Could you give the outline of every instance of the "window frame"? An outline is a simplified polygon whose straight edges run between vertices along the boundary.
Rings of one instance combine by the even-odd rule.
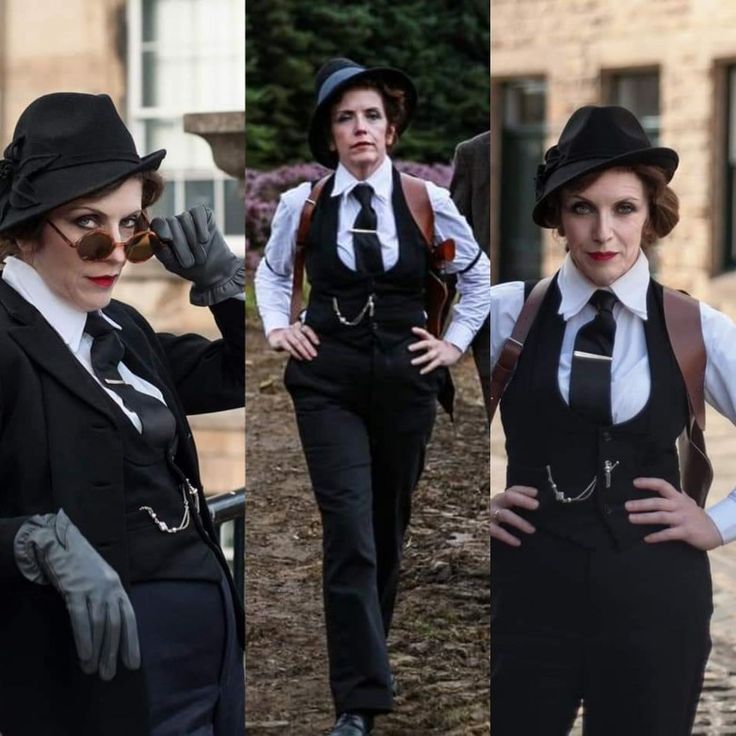
[[[656,76],[657,84],[657,113],[655,122],[651,123],[652,116],[645,116],[650,119],[645,121],[637,110],[630,110],[635,114],[642,124],[653,145],[658,145],[661,136],[662,128],[661,96],[662,82],[661,68],[657,65],[653,66],[622,67],[602,70],[600,75],[601,85],[601,98],[606,105],[622,105],[620,101],[614,99],[615,88],[618,80],[628,77]]]
[[[126,0],[127,41],[127,97],[126,112],[128,127],[140,152],[146,139],[145,125],[148,120],[158,120],[178,122],[182,128],[182,135],[193,135],[183,132],[183,110],[160,106],[143,106],[143,52],[155,48],[156,42],[143,40],[143,0]],[[168,186],[173,186],[174,196],[174,212],[166,214],[172,215],[185,210],[185,182],[200,181],[213,181],[213,208],[216,223],[226,237],[228,244],[234,252],[242,255],[245,251],[245,206],[243,200],[243,233],[228,233],[224,232],[225,216],[225,182],[234,180],[217,167],[212,158],[212,168],[167,168],[165,158],[160,170]],[[241,181],[240,190],[242,195],[243,186]]]

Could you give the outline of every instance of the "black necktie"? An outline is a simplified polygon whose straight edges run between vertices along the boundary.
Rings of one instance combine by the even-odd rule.
[[[376,274],[384,271],[381,253],[381,245],[376,233],[377,223],[376,213],[371,205],[373,190],[369,184],[359,184],[354,187],[353,192],[361,207],[353,226],[353,241],[356,264],[356,269],[359,273],[368,274]]]
[[[616,325],[612,311],[617,299],[613,293],[603,290],[596,290],[589,301],[598,311],[596,317],[580,329],[575,340],[570,379],[570,407],[589,420],[600,425],[612,425],[611,400],[611,367]]]
[[[142,438],[153,446],[162,447],[168,446],[174,438],[176,426],[174,416],[167,406],[153,397],[138,391],[122,379],[117,367],[124,355],[125,349],[113,326],[97,313],[89,313],[86,321],[85,332],[92,336],[91,359],[93,371],[103,385],[120,396],[126,408],[138,416],[142,425]]]

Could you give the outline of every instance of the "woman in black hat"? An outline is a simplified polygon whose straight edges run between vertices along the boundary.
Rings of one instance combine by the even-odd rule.
[[[710,645],[711,583],[706,551],[734,538],[735,505],[730,498],[706,511],[702,508],[710,479],[707,466],[695,467],[681,455],[683,482],[675,442],[685,427],[697,448],[703,420],[703,395],[718,410],[736,421],[733,344],[736,328],[727,316],[658,284],[650,276],[646,252],[654,241],[667,235],[678,222],[678,199],[668,185],[679,162],[672,149],[653,147],[635,117],[620,107],[585,107],[575,111],[539,169],[533,221],[565,237],[568,254],[554,278],[534,289],[519,282],[500,284],[492,288],[492,361],[514,371],[500,402],[508,460],[506,490],[492,497],[492,729],[494,734],[567,734],[582,700],[586,735],[683,736],[691,731]],[[526,338],[518,326],[532,319]],[[517,356],[509,361],[512,332]],[[505,382],[498,378],[496,400]]]
[[[142,158],[108,96],[58,92],[36,99],[22,114],[0,166],[0,235],[4,266],[0,283],[0,566],[0,732],[5,736],[243,734],[242,618],[232,592],[234,587],[207,513],[187,414],[229,409],[243,405],[243,264],[228,248],[205,207],[148,224],[143,211],[159,197],[164,183],[156,172],[166,152],[161,150]],[[224,337],[214,342],[195,335],[156,334],[140,314],[111,296],[126,261],[140,262],[155,254],[168,270],[192,282],[191,302],[210,307]]]
[[[332,736],[360,736],[371,731],[374,715],[392,710],[392,681],[386,645],[397,588],[401,550],[409,519],[411,494],[418,481],[434,419],[436,400],[446,380],[446,368],[460,358],[488,313],[488,262],[446,191],[431,184],[401,178],[387,155],[407,126],[416,105],[416,91],[408,77],[396,69],[363,67],[347,59],[334,59],[321,68],[316,77],[317,104],[309,127],[309,142],[316,160],[336,171],[313,188],[308,182],[283,194],[272,224],[272,233],[256,277],[257,300],[270,346],[291,353],[284,378],[295,405],[300,435],[323,524],[325,609],[331,685],[338,718]],[[463,299],[442,339],[428,331],[425,296],[431,253],[411,210],[409,188],[416,192],[417,187],[432,220],[431,243],[454,239],[457,251],[446,270],[458,273]],[[308,306],[302,319],[289,318],[299,221],[303,223],[306,268],[311,287]],[[308,198],[317,205],[305,210]]]

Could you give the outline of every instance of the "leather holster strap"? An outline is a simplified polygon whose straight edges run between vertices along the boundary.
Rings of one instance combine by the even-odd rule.
[[[713,469],[707,454],[704,436],[705,424],[705,404],[704,387],[706,363],[706,353],[702,331],[699,303],[687,294],[665,287],[663,291],[664,316],[669,339],[685,385],[688,398],[689,412],[688,424],[678,442],[681,465],[681,478],[683,490],[703,507],[713,478]]]
[[[434,243],[434,212],[431,206],[426,186],[424,181],[402,172],[400,176],[404,195],[411,215],[418,226],[428,247],[432,252]]]
[[[330,175],[327,175],[315,183],[302,209],[296,239],[296,247],[294,259],[291,301],[290,308],[290,324],[296,322],[302,309],[303,295],[304,266],[306,253],[306,245],[314,209],[322,191]]]
[[[514,372],[525,343],[527,337],[537,315],[551,282],[553,278],[546,278],[539,281],[534,287],[525,302],[515,324],[511,334],[506,340],[496,363],[493,367],[491,378],[490,420],[492,420],[501,397]]]
[[[699,302],[685,293],[665,287],[663,291],[663,299],[665,322],[670,342],[686,387],[691,413],[701,430],[705,430],[705,412],[704,383],[706,363],[706,353],[702,333]]]

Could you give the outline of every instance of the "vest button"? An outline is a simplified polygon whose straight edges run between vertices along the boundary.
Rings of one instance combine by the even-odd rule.
[[[610,442],[612,439],[612,435],[610,431],[606,430],[604,430],[601,435],[602,439],[606,442]]]
[[[605,514],[609,515],[613,513],[613,509],[612,509],[611,505],[607,503],[603,505],[603,509]]]

